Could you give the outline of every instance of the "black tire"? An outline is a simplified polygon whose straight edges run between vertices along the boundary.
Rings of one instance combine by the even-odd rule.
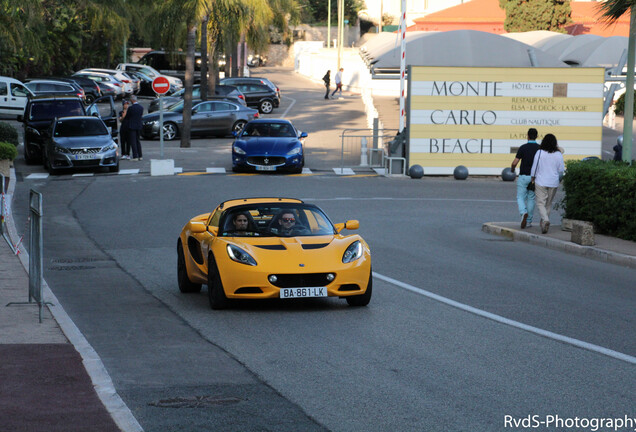
[[[212,254],[210,254],[208,258],[208,294],[210,307],[214,310],[219,310],[227,308],[229,304],[229,301],[226,296],[224,290],[217,265]]]
[[[178,128],[176,124],[172,122],[168,122],[163,124],[163,133],[164,139],[169,141],[170,140],[176,139],[178,135]]]
[[[118,165],[109,167],[109,172],[118,173],[120,169],[119,163],[116,164]]]
[[[182,245],[179,239],[177,247],[178,260],[177,265],[177,270],[178,282],[179,290],[183,293],[196,293],[201,291],[202,284],[192,283],[189,279],[186,266],[185,258]]]
[[[41,161],[41,159],[32,155],[27,149],[28,149],[26,142],[24,145],[24,155],[25,161],[27,165],[33,165]]]
[[[268,100],[264,100],[259,103],[259,111],[264,114],[268,114],[272,112],[274,108],[273,102],[271,100],[267,99]]]
[[[370,272],[369,279],[366,291],[364,294],[360,295],[346,297],[346,300],[349,306],[356,307],[366,306],[369,304],[372,294],[372,272]]]
[[[93,95],[89,94],[88,93],[85,97],[85,104],[88,105],[92,104],[95,100],[95,97]]]
[[[247,122],[243,120],[237,120],[232,127],[232,132],[236,132],[239,133],[243,128]]]

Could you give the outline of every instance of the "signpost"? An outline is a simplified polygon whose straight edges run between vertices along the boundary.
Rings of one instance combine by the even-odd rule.
[[[160,156],[163,160],[164,155],[163,128],[163,107],[162,96],[167,93],[170,88],[169,82],[167,78],[163,76],[157,76],[152,83],[152,88],[155,93],[159,96],[159,103],[160,119],[159,123],[160,145]]]

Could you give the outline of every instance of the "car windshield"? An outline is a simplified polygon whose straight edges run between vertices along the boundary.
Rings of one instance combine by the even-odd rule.
[[[83,118],[81,119],[71,119],[59,120],[56,125],[54,135],[56,137],[71,137],[86,136],[109,135],[109,133],[103,122],[99,119],[95,118]]]
[[[195,99],[200,98],[200,87],[198,86],[194,86],[192,92],[194,100]],[[178,97],[184,97],[185,92],[185,88],[184,88],[172,94],[171,96]]]
[[[29,119],[33,121],[51,120],[57,117],[66,117],[71,116],[84,115],[84,111],[81,102],[78,98],[77,100],[63,100],[41,101],[32,104],[29,115]]]
[[[288,237],[334,235],[336,230],[328,217],[316,206],[299,203],[262,203],[250,205],[244,205],[231,208],[224,212],[220,222],[221,229],[219,235],[233,237]]]
[[[242,136],[254,136],[277,137],[296,137],[295,132],[292,126],[287,123],[263,123],[259,122],[257,123],[248,123],[243,130]]]

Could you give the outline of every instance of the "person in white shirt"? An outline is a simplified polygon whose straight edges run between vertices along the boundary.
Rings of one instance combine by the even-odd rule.
[[[342,75],[344,68],[340,68],[338,72],[336,73],[335,77],[335,81],[336,87],[331,96],[333,98],[336,92],[340,90],[340,96],[342,96]]]
[[[538,151],[535,155],[531,171],[531,181],[535,183],[536,206],[539,211],[541,219],[540,225],[542,233],[547,233],[550,225],[549,217],[551,210],[553,200],[558,188],[561,174],[564,172],[564,164],[563,155],[558,146],[556,137],[552,134],[545,134]]]

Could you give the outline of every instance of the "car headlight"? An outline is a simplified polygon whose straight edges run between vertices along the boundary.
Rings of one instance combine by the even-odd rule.
[[[362,246],[361,241],[357,240],[348,247],[343,255],[342,260],[343,263],[349,263],[354,261],[358,259],[362,256]]]
[[[229,256],[232,260],[242,264],[244,264],[252,266],[256,266],[257,264],[253,257],[245,251],[237,246],[233,245],[227,245],[227,252]]]
[[[297,147],[296,147],[287,153],[287,155],[292,156],[290,155],[295,155],[300,153],[302,148],[299,146]]]
[[[158,125],[159,121],[157,120],[153,120],[155,121],[146,121],[145,120],[144,125],[150,126],[154,126]]]
[[[55,153],[62,153],[67,154],[71,153],[69,149],[55,145],[53,148]]]
[[[233,147],[233,151],[238,154],[244,155],[247,153],[243,149],[235,145]]]
[[[110,144],[101,148],[100,152],[105,152],[115,150],[118,148],[117,144],[115,144],[114,142]]]

